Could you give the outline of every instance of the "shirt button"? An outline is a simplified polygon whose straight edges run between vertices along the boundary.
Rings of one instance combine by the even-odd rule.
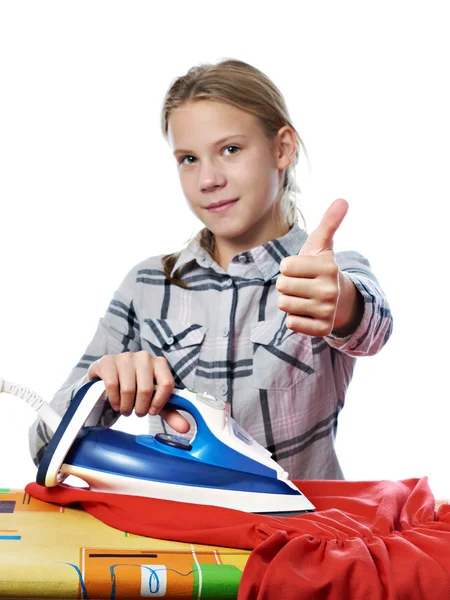
[[[227,337],[229,334],[229,328],[226,327],[222,329],[222,333],[223,337]]]
[[[233,280],[230,278],[231,279],[227,279],[225,283],[227,287],[229,287],[233,284]]]
[[[225,384],[220,387],[220,392],[222,395],[226,395],[228,390],[227,384],[226,386]]]
[[[170,345],[172,345],[174,343],[174,339],[173,337],[169,337],[167,340],[167,344]]]
[[[245,255],[241,254],[242,255],[239,255],[238,259],[240,263],[246,263],[247,261],[247,259]]]

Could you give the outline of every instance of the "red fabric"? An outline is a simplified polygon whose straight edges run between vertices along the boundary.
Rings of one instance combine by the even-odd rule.
[[[25,492],[38,499],[62,505],[78,503],[87,511],[109,525],[125,531],[157,538],[253,550],[244,570],[239,590],[238,600],[294,599],[379,600],[385,599],[450,600],[450,505],[445,504],[435,513],[435,500],[428,486],[427,478],[390,482],[302,481],[294,482],[316,507],[318,511],[293,517],[269,517],[221,508],[98,492],[73,488],[63,484],[56,488],[46,488],[31,482]]]

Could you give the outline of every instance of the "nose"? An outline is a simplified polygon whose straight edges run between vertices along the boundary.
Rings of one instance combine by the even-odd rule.
[[[226,178],[224,172],[212,161],[203,161],[200,166],[199,173],[199,189],[203,192],[213,191],[224,186],[226,182]]]

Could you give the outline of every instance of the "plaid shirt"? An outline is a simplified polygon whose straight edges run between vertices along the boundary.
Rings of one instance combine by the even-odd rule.
[[[374,354],[384,345],[392,332],[392,318],[386,299],[365,258],[353,251],[336,253],[335,258],[339,268],[349,276],[363,296],[365,306],[362,320],[356,331],[346,338],[309,336],[291,331],[285,326],[286,314],[277,308],[278,292],[275,285],[279,272],[279,263],[285,257],[298,254],[308,235],[295,224],[285,236],[235,256],[225,272],[200,246],[197,237],[182,251],[172,273],[189,287],[184,288],[169,282],[164,275],[160,256],[147,259],[132,269],[116,292],[89,346],[63,386],[52,400],[53,407],[63,415],[86,374],[89,365],[103,355],[146,350],[152,355],[166,357],[177,386],[209,393],[228,402],[233,416],[258,442],[269,449],[292,478],[334,479],[343,477],[334,446],[338,418],[355,365],[356,357]],[[49,440],[49,433],[42,421],[38,420],[30,428],[30,449],[34,462],[38,463]],[[149,433],[170,429],[160,417],[149,417]],[[109,407],[102,417],[103,424],[112,424],[119,416]]]

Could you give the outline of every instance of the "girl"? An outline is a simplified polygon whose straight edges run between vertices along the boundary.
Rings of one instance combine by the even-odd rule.
[[[309,236],[298,226],[293,173],[301,143],[279,90],[262,72],[238,60],[222,60],[218,64],[200,65],[174,81],[164,100],[161,126],[175,157],[182,188],[190,207],[206,227],[179,253],[147,259],[132,269],[119,287],[88,348],[51,403],[62,414],[83,382],[99,377],[104,380],[110,403],[103,416],[103,423],[111,424],[121,415],[150,415],[150,434],[168,425],[185,434],[190,426],[180,413],[162,410],[174,387],[195,389],[226,400],[235,419],[290,473],[291,478],[343,478],[334,446],[338,414],[342,408],[357,356],[375,354],[391,334],[392,322],[388,304],[366,259],[354,252],[333,253],[333,236],[348,209],[345,200],[334,201],[317,229]],[[44,424],[37,420],[30,429],[30,449],[37,465],[50,438]]]

